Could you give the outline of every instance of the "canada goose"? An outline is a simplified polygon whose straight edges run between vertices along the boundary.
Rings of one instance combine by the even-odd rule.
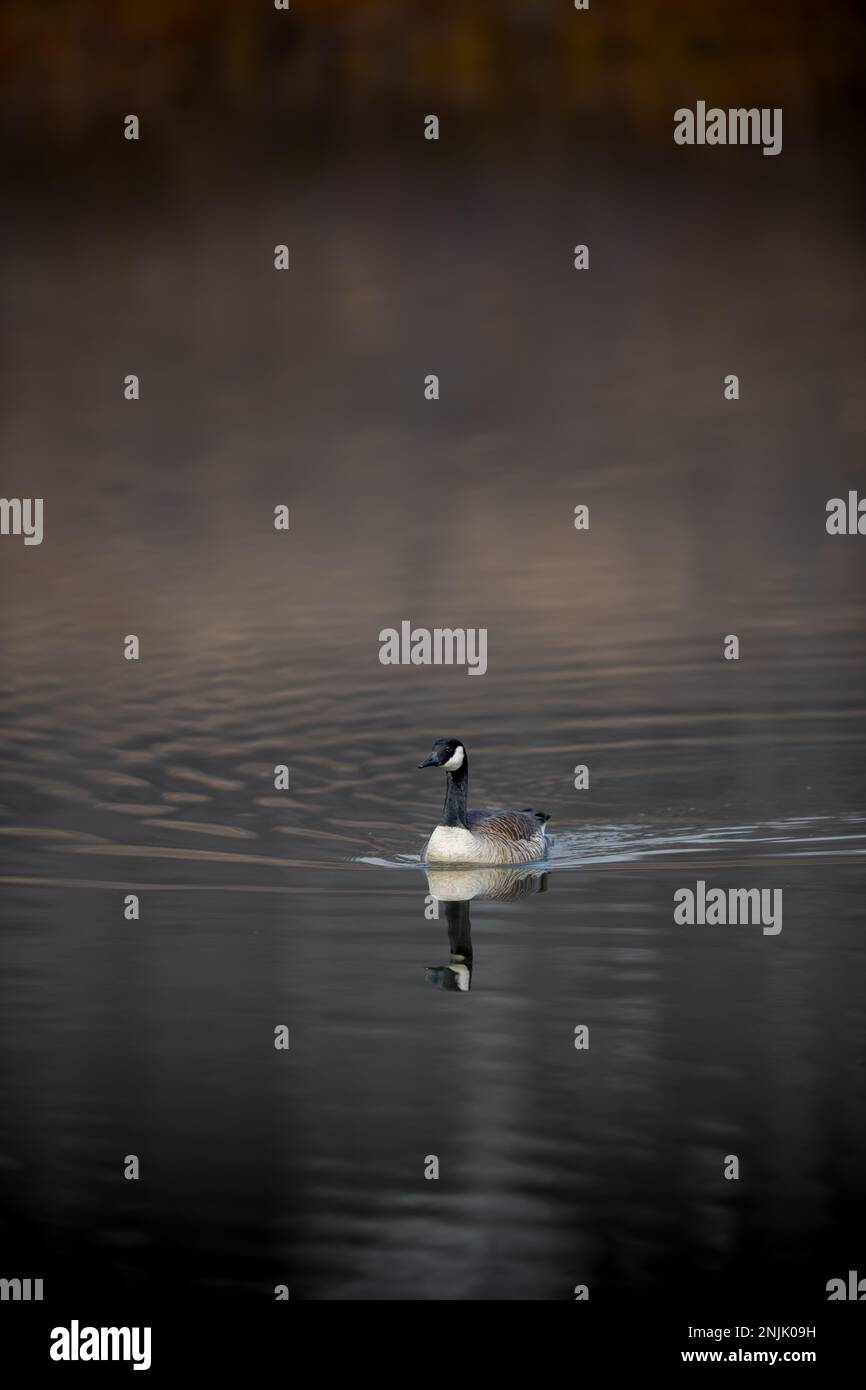
[[[509,864],[533,862],[545,858],[547,851],[545,825],[549,818],[546,814],[528,809],[505,811],[467,811],[468,759],[464,746],[458,739],[437,739],[430,754],[418,767],[443,767],[447,775],[446,797],[441,822],[434,830],[426,847],[425,859],[430,862]]]

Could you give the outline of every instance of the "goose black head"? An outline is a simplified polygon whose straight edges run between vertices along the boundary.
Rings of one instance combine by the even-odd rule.
[[[422,768],[434,766],[443,768],[452,773],[464,766],[466,762],[465,748],[460,740],[452,738],[436,740],[430,754],[418,767]]]

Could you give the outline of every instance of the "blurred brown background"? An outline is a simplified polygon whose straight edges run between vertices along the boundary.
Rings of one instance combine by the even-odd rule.
[[[296,0],[288,13],[274,10],[271,0],[72,0],[65,4],[11,0],[0,8],[0,120],[7,141],[76,144],[106,126],[115,132],[118,114],[133,111],[147,119],[150,133],[176,138],[179,115],[192,125],[202,116],[236,125],[241,117],[278,121],[286,113],[342,119],[386,119],[395,108],[460,111],[475,121],[516,124],[545,118],[568,123],[583,119],[644,132],[669,123],[673,106],[702,97],[716,104],[778,105],[806,120],[831,108],[849,112],[861,105],[864,6],[847,0],[624,0],[578,13],[568,0],[440,0],[428,5],[403,0]],[[279,131],[280,138],[297,138],[297,129]]]

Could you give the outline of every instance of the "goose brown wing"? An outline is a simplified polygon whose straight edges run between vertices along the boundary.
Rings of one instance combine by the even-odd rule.
[[[475,833],[498,835],[509,840],[529,840],[537,833],[547,817],[529,810],[517,811],[506,811],[484,810],[469,813],[468,824],[471,831]]]

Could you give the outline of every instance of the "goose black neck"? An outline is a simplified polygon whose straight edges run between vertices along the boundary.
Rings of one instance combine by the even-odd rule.
[[[466,818],[468,787],[468,760],[465,755],[460,767],[454,771],[447,771],[446,794],[442,824],[447,827],[457,827],[468,828]]]

